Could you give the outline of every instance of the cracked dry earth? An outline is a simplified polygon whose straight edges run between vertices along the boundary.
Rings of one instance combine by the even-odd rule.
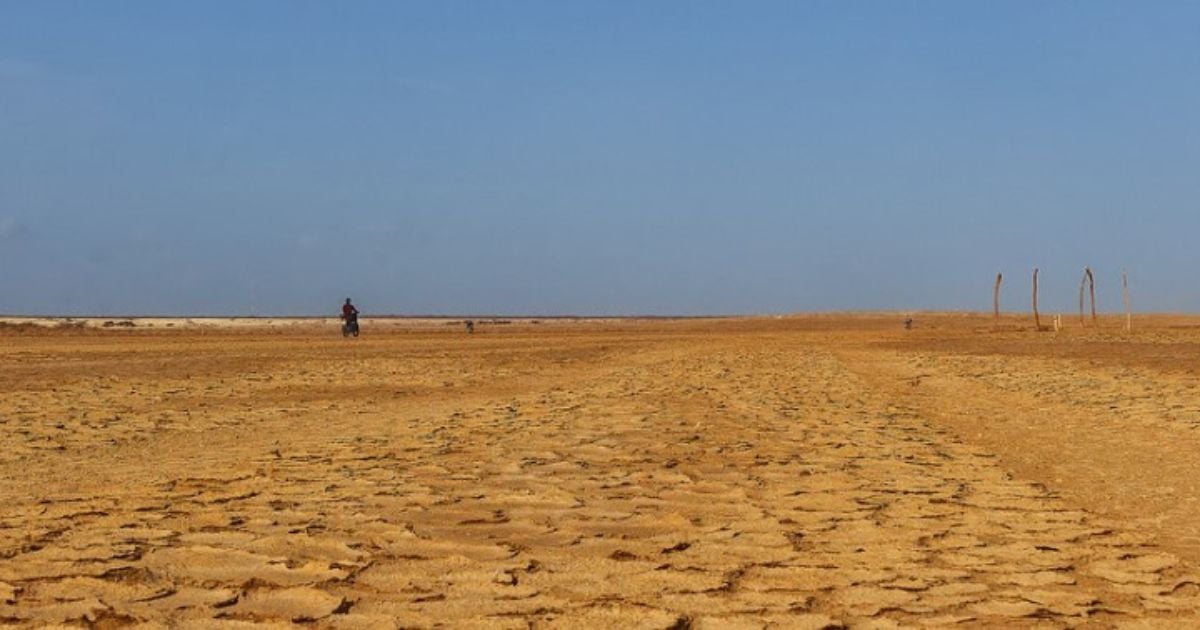
[[[337,628],[401,627],[874,628],[961,624],[966,627],[1191,627],[1200,622],[1200,574],[1188,536],[1171,534],[1197,514],[1195,488],[1183,485],[1165,501],[1137,502],[1149,475],[1112,475],[1100,494],[1087,478],[1110,454],[1087,452],[1088,425],[1060,421],[1072,413],[1109,422],[1153,422],[1182,432],[1199,397],[1179,379],[1155,408],[1159,365],[1137,367],[1129,379],[1101,377],[1115,368],[1067,356],[1007,357],[959,344],[939,348],[939,335],[964,339],[974,323],[945,318],[911,334],[897,331],[893,319],[795,319],[692,322],[558,323],[491,328],[472,336],[440,327],[370,329],[356,342],[328,330],[10,333],[0,337],[0,619],[4,624],[207,628],[304,624]],[[1165,445],[1157,454],[1180,477],[1194,470],[1195,456]],[[1034,355],[1045,341],[1032,332],[1008,335]],[[1136,387],[1143,397],[1113,411],[1125,387]],[[1070,370],[1101,383],[1080,392]],[[1045,395],[1062,409],[1046,412]]]

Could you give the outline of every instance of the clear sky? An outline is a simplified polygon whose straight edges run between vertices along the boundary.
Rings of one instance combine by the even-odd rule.
[[[756,313],[843,309],[990,309],[993,276],[1006,273],[1005,306],[1026,308],[1031,269],[1042,267],[1043,310],[1072,312],[1082,266],[1096,268],[1101,308],[1119,310],[1119,269],[1129,267],[1135,308],[1200,311],[1200,3],[1192,1],[808,2],[74,2],[0,1],[0,312],[59,314],[312,314],[335,311],[348,295],[367,313]]]

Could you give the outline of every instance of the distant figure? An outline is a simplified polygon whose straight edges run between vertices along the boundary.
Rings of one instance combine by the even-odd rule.
[[[474,334],[475,324],[473,320],[466,320],[465,323],[466,331],[470,334]]]
[[[358,317],[359,311],[351,302],[351,298],[346,298],[345,302],[342,308],[342,318],[344,322],[342,327],[344,336],[348,336],[352,335],[357,337],[359,333]]]
[[[355,321],[357,320],[358,310],[352,303],[351,298],[346,298],[345,302],[342,308],[342,319],[348,322]]]
[[[909,317],[905,319],[904,324],[906,330],[911,330],[913,326],[913,318]]]

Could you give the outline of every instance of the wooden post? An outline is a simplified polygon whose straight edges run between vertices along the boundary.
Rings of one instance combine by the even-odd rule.
[[[993,294],[994,310],[994,323],[998,326],[1000,313],[999,306],[999,300],[1002,281],[1002,273],[998,273],[995,281]]]
[[[1032,290],[1032,308],[1035,321],[1035,329],[1039,331],[1041,330],[1039,314],[1038,313],[1038,268],[1033,269]]]
[[[1097,324],[1097,316],[1095,298],[1094,276],[1090,267],[1085,267],[1085,273],[1088,281],[1090,297],[1091,313],[1092,321],[1094,325]]]
[[[1127,276],[1127,270],[1123,268],[1122,271],[1122,287],[1123,299],[1126,315],[1126,330],[1127,332],[1131,331],[1131,309]]]
[[[1079,288],[1078,304],[1079,308],[1079,315],[1081,326],[1086,325],[1085,312],[1084,313],[1085,295],[1085,288],[1087,281],[1087,269],[1085,266],[1085,272],[1081,278],[1081,282]]]

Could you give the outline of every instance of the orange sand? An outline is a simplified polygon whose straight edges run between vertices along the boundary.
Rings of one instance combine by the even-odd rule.
[[[904,331],[898,315],[671,321],[554,321],[483,325],[474,336],[440,321],[364,323],[363,338],[344,341],[333,322],[271,322],[115,328],[0,328],[0,623],[200,628],[309,622],[340,628],[450,625],[456,627],[881,627],[963,623],[970,627],[1200,625],[1200,383],[1196,378],[1200,319],[1139,318],[1131,335],[1114,319],[1085,330],[1069,318],[1062,334],[1036,333],[1014,318],[995,331],[988,317],[957,315],[918,316],[915,330]]]

